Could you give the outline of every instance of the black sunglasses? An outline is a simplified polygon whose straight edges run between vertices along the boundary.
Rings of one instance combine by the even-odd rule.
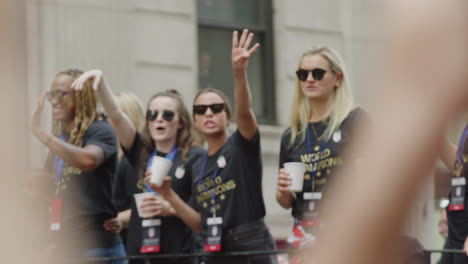
[[[51,91],[47,92],[47,99],[50,103],[55,98],[57,102],[58,103],[59,103],[63,100],[64,96],[70,93],[74,93],[76,90],[67,91],[59,90],[54,90],[56,91]]]
[[[310,71],[311,74],[312,72],[313,79],[317,81],[318,81],[322,80],[326,72],[326,70],[320,68],[316,68],[311,70],[301,69],[297,70],[296,73],[297,76],[300,81],[306,81]]]
[[[174,112],[170,110],[164,110],[161,112],[157,110],[147,110],[146,117],[147,121],[152,121],[156,120],[160,112],[162,115],[163,120],[167,121],[169,122],[173,120],[175,116],[175,112]]]
[[[223,111],[224,109],[224,103],[217,103],[219,104],[203,105],[194,105],[193,108],[193,113],[199,115],[204,115],[209,107],[213,114],[217,114]]]

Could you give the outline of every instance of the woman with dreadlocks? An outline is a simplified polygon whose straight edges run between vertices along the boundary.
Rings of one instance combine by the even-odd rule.
[[[45,167],[50,171],[55,173],[55,193],[51,206],[50,229],[54,235],[57,252],[67,252],[67,257],[118,257],[125,256],[125,251],[119,236],[104,229],[103,225],[106,219],[115,217],[117,212],[112,203],[111,190],[111,183],[115,173],[117,160],[117,152],[116,137],[110,124],[104,121],[99,121],[96,109],[97,101],[96,95],[91,86],[90,81],[85,83],[82,90],[76,92],[70,85],[83,73],[78,70],[66,70],[58,74],[53,81],[51,90],[42,96],[32,118],[32,130],[34,134],[49,150],[49,157]],[[52,115],[53,123],[52,132],[47,132],[41,128],[40,121],[44,103],[46,97],[52,106]],[[122,260],[107,263],[127,263]],[[86,239],[75,244],[78,239]]]
[[[184,201],[188,201],[192,194],[190,169],[193,162],[205,153],[202,149],[194,147],[193,129],[190,116],[181,96],[174,90],[161,91],[151,97],[147,106],[146,123],[141,135],[116,102],[109,87],[103,79],[103,73],[99,70],[92,70],[83,74],[72,86],[79,91],[88,80],[93,80],[93,88],[96,89],[108,118],[112,122],[125,156],[131,165],[139,167],[139,175],[135,175],[138,179],[137,187],[140,192],[153,192],[144,182],[145,171],[152,163],[154,156],[161,156],[172,160],[172,166],[168,174],[173,182],[173,188]],[[143,199],[140,209],[145,217],[139,217],[136,203],[133,201],[128,229],[127,244],[127,251],[129,255],[156,253],[190,253],[192,246],[192,232],[178,217],[174,216],[175,212],[168,202],[159,195],[148,195]],[[153,263],[191,263],[191,259],[167,259],[155,258]],[[130,263],[141,263],[144,259],[132,259]],[[108,225],[109,230],[113,227]]]

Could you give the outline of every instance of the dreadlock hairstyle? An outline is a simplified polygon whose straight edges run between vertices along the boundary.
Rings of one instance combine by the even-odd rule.
[[[181,126],[177,133],[177,138],[176,142],[181,152],[182,159],[185,160],[191,147],[197,145],[193,137],[194,131],[190,115],[186,107],[180,94],[175,90],[166,90],[155,94],[151,97],[149,101],[146,109],[148,109],[150,104],[155,98],[160,97],[168,97],[174,99],[177,105],[177,112]],[[144,171],[146,170],[146,164],[148,159],[151,154],[155,149],[155,143],[151,136],[148,125],[148,120],[144,126],[142,134],[142,138],[145,144],[145,147],[141,154],[142,156],[141,162],[144,163],[139,167],[143,170],[141,174],[144,175]]]
[[[70,96],[74,97],[76,108],[75,106],[74,121],[75,125],[71,131],[69,136],[67,142],[76,146],[81,146],[83,137],[85,133],[91,124],[96,120],[98,116],[97,111],[97,97],[95,92],[92,87],[92,81],[88,80],[84,85],[82,90],[78,90]],[[66,75],[72,77],[72,82],[84,73],[80,70],[76,69],[71,69],[60,72],[55,76]],[[52,128],[52,133],[56,136],[60,136],[63,132],[63,128],[60,121],[53,121]]]

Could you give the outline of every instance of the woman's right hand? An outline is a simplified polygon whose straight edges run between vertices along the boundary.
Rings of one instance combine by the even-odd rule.
[[[103,76],[103,72],[98,69],[94,69],[96,70],[91,70],[84,73],[72,83],[71,87],[77,90],[79,90],[83,89],[84,84],[89,80],[93,80],[92,89],[97,90],[102,84]]]
[[[150,184],[150,188],[156,192],[160,194],[164,197],[166,197],[170,194],[172,190],[171,185],[171,179],[169,176],[165,176],[163,182],[161,186],[157,186],[156,184],[152,183],[150,183],[151,175],[151,171],[152,170],[148,169],[145,174],[145,177],[144,182]]]
[[[289,193],[291,193],[289,189],[291,184],[291,178],[288,172],[283,168],[282,167],[279,171],[279,174],[277,184],[277,191],[282,194]]]

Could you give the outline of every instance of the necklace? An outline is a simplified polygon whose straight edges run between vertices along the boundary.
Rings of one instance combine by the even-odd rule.
[[[319,143],[319,142],[323,135],[323,132],[322,135],[320,135],[320,138],[318,135],[315,128],[314,123],[311,123],[312,130],[316,140],[317,144]],[[315,145],[314,151],[318,151],[320,150],[320,146],[318,145],[316,147]]]

